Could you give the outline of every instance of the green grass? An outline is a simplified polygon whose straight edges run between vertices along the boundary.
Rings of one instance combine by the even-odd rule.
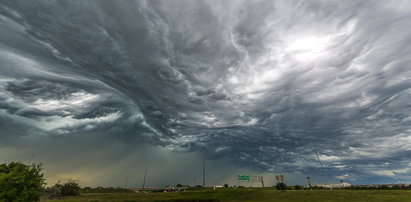
[[[95,193],[89,194],[82,194],[81,196],[64,198],[56,200],[50,200],[48,201],[62,202],[93,201],[97,202],[110,201],[176,201],[234,201],[278,201],[283,202],[287,201],[298,202],[324,201],[365,202],[369,201],[376,202],[381,201],[398,202],[411,201],[411,190],[332,190],[307,190],[295,191],[291,190],[283,191],[278,191],[270,189],[220,189],[216,190],[194,191],[171,193],[104,193],[99,194]]]

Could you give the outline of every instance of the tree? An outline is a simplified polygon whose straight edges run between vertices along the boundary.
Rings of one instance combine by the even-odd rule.
[[[276,188],[278,190],[286,190],[287,188],[286,184],[281,182],[279,183],[277,183]]]
[[[303,190],[304,188],[304,187],[299,185],[295,185],[295,190]]]
[[[66,183],[61,187],[61,195],[64,196],[73,196],[80,195],[80,191],[81,189],[79,185],[77,183],[73,181],[70,181]]]
[[[18,162],[12,162],[8,164],[0,164],[0,201],[10,202],[13,201],[39,201],[40,197],[42,193],[44,182],[43,174],[41,172],[41,164],[38,165],[34,164],[28,165]]]

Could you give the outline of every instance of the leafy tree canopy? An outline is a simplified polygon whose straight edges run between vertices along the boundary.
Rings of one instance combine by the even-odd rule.
[[[41,164],[38,165],[34,164],[28,165],[18,162],[12,162],[8,164],[0,164],[0,201],[6,201],[4,202],[15,201],[19,201],[23,202],[38,201],[42,193],[42,189],[44,184],[44,178],[42,172]]]
[[[74,195],[72,196],[79,195],[80,195],[80,191],[81,189],[79,185],[75,182],[73,181],[69,181],[69,182],[64,184],[61,188],[61,195],[63,196],[67,196]]]
[[[287,188],[286,184],[281,182],[279,183],[277,183],[276,188],[278,190],[286,190]]]

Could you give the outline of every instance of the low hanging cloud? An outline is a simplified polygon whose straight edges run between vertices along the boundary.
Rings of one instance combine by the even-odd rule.
[[[5,1],[0,4],[0,129],[8,134],[0,135],[1,147],[19,147],[19,138],[31,138],[40,142],[45,138],[64,138],[75,137],[76,141],[92,136],[94,141],[124,140],[121,145],[131,150],[136,147],[132,142],[159,146],[167,151],[190,152],[206,152],[209,159],[231,159],[230,164],[259,172],[294,172],[303,175],[321,175],[315,153],[319,153],[327,170],[333,175],[359,183],[395,181],[402,182],[411,179],[408,171],[411,140],[411,109],[409,103],[411,96],[411,48],[407,45],[411,40],[411,7],[404,1],[375,2],[371,1],[346,2],[330,1],[172,1],[40,1]]]

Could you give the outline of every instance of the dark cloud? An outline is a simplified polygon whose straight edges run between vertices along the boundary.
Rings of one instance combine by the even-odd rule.
[[[290,172],[297,176],[312,175],[321,176],[314,152],[319,152],[327,170],[332,176],[360,183],[409,180],[409,159],[411,109],[408,103],[411,97],[410,46],[410,8],[405,1],[377,2],[370,1],[348,2],[326,1],[223,1],[72,1],[68,2],[58,1],[3,1],[0,8],[0,108],[1,128],[8,133],[1,136],[2,148],[11,147],[20,150],[14,138],[31,137],[34,144],[53,144],[47,138],[74,138],[71,143],[83,141],[91,147],[77,153],[90,152],[99,147],[91,143],[126,140],[112,146],[106,144],[109,153],[117,158],[141,152],[134,143],[161,146],[161,151],[180,151],[190,155],[197,152],[207,152],[209,159],[225,159],[232,167],[246,168],[259,172]],[[116,151],[117,145],[123,145],[124,152]],[[62,143],[61,147],[68,148],[72,145]],[[53,162],[54,157],[50,156],[45,161]],[[31,146],[39,153],[40,146]]]

